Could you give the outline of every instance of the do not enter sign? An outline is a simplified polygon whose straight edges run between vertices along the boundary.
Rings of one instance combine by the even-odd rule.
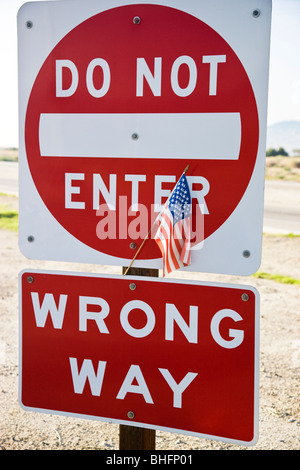
[[[263,168],[270,3],[265,1],[259,17],[246,5],[242,6],[235,0],[216,8],[203,1],[167,3],[148,2],[130,5],[120,1],[112,8],[101,2],[90,0],[79,6],[63,1],[47,6],[47,15],[43,14],[45,5],[38,3],[26,5],[19,13],[20,59],[21,184],[20,245],[23,252],[30,257],[124,265],[130,261],[185,167],[189,164],[188,180],[192,195],[194,242],[191,270],[249,273],[255,271],[259,265],[262,224]],[[161,267],[161,254],[154,240],[150,238],[136,262],[141,266]]]

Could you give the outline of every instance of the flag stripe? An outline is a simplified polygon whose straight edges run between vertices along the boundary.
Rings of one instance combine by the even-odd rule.
[[[167,221],[163,215],[161,224],[160,237],[162,244],[164,252],[164,263],[166,267],[166,272],[170,272],[175,269],[172,258],[170,255],[170,226],[168,222],[168,219]]]
[[[161,251],[163,259],[163,275],[164,275],[191,263],[191,257],[190,253],[191,249],[190,236],[191,202],[190,190],[188,184],[185,174],[183,174],[176,185],[157,220],[158,224],[158,229],[154,237]]]
[[[165,258],[167,266],[167,272],[170,272],[179,268],[180,267],[175,253],[174,252],[174,246],[173,241],[171,236],[172,224],[171,219],[165,215],[162,218],[161,231],[165,241]]]

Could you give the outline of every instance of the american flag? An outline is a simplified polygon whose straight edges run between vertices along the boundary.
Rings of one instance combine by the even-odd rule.
[[[172,192],[157,219],[159,225],[154,238],[158,245],[162,253],[163,259],[163,276],[182,267],[190,264],[191,260],[191,256],[190,252],[191,248],[190,236],[191,232],[191,196],[189,186],[184,172]]]

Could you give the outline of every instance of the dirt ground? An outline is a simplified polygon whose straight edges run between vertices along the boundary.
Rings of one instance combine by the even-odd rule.
[[[240,277],[177,272],[171,277],[246,284],[256,287],[260,293],[261,303],[260,338],[260,394],[259,417],[259,439],[256,445],[248,448],[225,443],[161,431],[156,431],[156,450],[207,450],[224,449],[237,450],[241,449],[258,450],[300,450],[300,403],[299,399],[300,345],[300,287],[252,277]],[[117,424],[23,411],[18,402],[18,273],[23,269],[55,269],[62,270],[121,274],[120,268],[27,260],[19,251],[17,234],[0,229],[0,411],[0,449],[17,450],[33,449],[42,450],[86,450],[90,449],[119,450],[119,428]],[[263,241],[263,258],[260,270],[271,273],[285,275],[300,279],[300,237],[292,238],[266,234]],[[12,197],[12,206],[17,203]]]

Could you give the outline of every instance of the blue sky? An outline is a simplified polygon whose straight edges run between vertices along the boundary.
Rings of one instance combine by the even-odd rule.
[[[300,45],[300,0],[273,0],[270,70],[269,91],[268,124],[290,120],[300,120],[300,61],[299,57]],[[16,16],[19,8],[26,0],[0,0],[0,16],[1,20],[0,37],[0,59],[1,63],[0,84],[0,147],[18,147],[18,109],[17,86],[17,45]]]
[[[300,121],[300,62],[299,58],[300,44],[300,0],[273,0],[270,66],[269,92],[268,125],[276,122],[292,120],[296,120]]]

